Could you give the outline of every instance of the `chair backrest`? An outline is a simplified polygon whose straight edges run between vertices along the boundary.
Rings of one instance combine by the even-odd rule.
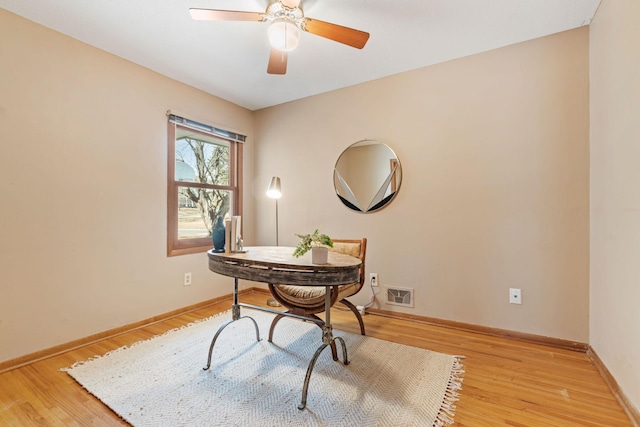
[[[360,267],[360,286],[364,285],[365,277],[365,263],[367,239],[363,238],[361,239],[332,239],[334,244],[333,248],[329,248],[329,250],[353,256],[360,259],[362,263]]]

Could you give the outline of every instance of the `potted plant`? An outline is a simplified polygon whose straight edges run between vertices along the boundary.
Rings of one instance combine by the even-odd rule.
[[[318,228],[311,234],[307,234],[303,235],[299,234],[294,234],[301,239],[293,254],[295,257],[299,257],[311,250],[312,252],[312,264],[326,264],[328,257],[328,247],[333,247],[333,241],[327,234],[320,234]]]

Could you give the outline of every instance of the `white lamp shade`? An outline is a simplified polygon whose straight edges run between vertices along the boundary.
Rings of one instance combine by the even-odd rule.
[[[281,197],[281,189],[280,178],[274,176],[272,179],[270,184],[266,193],[269,198],[277,199]]]
[[[285,18],[278,18],[273,21],[268,30],[268,36],[272,47],[283,52],[288,52],[294,50],[298,45],[300,37],[300,32],[295,24]]]

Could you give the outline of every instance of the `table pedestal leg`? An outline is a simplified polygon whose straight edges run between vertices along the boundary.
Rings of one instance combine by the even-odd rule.
[[[322,328],[323,332],[322,337],[323,344],[317,349],[309,364],[306,374],[303,387],[301,403],[297,406],[300,411],[306,407],[307,394],[311,375],[316,362],[323,350],[329,345],[332,349],[334,361],[338,359],[335,353],[335,342],[338,341],[341,345],[343,356],[343,361],[344,365],[348,365],[350,363],[347,355],[346,343],[342,337],[334,337],[332,333],[332,326],[330,320],[330,310],[331,306],[330,301],[330,286],[327,286],[325,293],[325,322]]]
[[[250,319],[253,323],[255,328],[257,341],[260,341],[259,330],[258,324],[252,317],[246,316],[241,316],[238,295],[238,279],[234,277],[234,301],[232,307],[232,319],[228,321],[221,325],[216,333],[213,338],[209,348],[207,364],[202,370],[207,370],[211,367],[212,352],[216,341],[221,332],[230,324],[236,321],[241,319],[246,318]]]
[[[344,365],[348,365],[350,362],[348,361],[345,340],[341,337],[331,337],[331,332],[330,327],[328,333],[330,337],[330,343],[323,343],[316,351],[314,355],[309,364],[306,374],[303,387],[301,403],[298,405],[298,409],[301,410],[305,408],[307,399],[308,389],[311,375],[316,362],[318,358],[324,349],[328,346],[335,343],[336,341],[340,342],[343,354],[343,361]],[[323,342],[324,340],[324,333],[323,335]]]

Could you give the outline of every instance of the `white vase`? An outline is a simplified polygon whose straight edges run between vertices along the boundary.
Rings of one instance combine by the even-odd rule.
[[[311,251],[312,253],[312,263],[315,264],[327,264],[328,260],[328,248],[326,247],[312,247]]]

